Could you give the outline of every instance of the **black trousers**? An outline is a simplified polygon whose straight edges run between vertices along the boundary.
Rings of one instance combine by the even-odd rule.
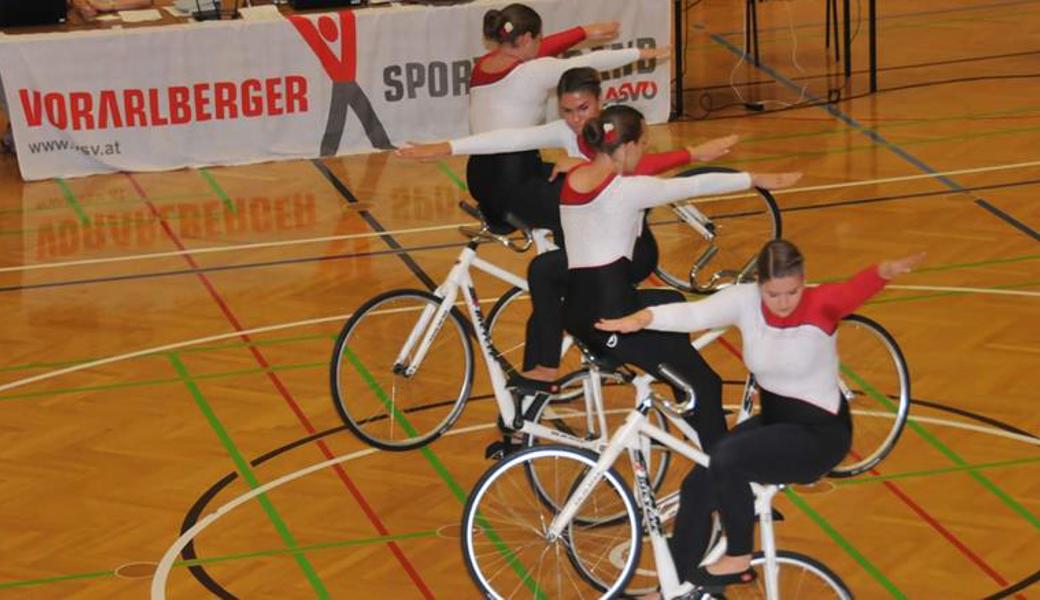
[[[505,226],[504,216],[508,212],[518,217],[531,227],[551,229],[557,246],[563,247],[563,237],[559,214],[559,200],[564,178],[560,176],[553,182],[548,181],[554,165],[543,162],[537,150],[510,153],[471,156],[467,163],[467,183],[470,193],[476,200],[484,215],[492,225]]]
[[[837,416],[809,403],[761,390],[761,412],[728,432],[710,453],[709,469],[695,467],[682,483],[679,508],[670,545],[680,579],[688,580],[706,552],[712,529],[712,512],[718,510],[727,538],[727,554],[731,556],[749,555],[753,551],[754,499],[749,483],[812,483],[827,473],[847,455],[851,445],[851,421],[847,403],[842,399]]]
[[[561,250],[544,253],[535,257],[529,264],[527,278],[529,285],[532,312],[526,326],[526,332],[523,367],[525,371],[537,366],[558,367],[561,359],[560,353],[563,334],[563,300],[568,286],[568,266],[566,254],[561,245]],[[653,272],[658,262],[658,249],[656,241],[644,218],[643,229],[634,246],[630,285],[637,286]]]
[[[594,324],[598,319],[620,317],[649,306],[685,300],[681,294],[672,290],[636,290],[632,283],[633,273],[632,263],[625,257],[608,265],[591,268],[571,269],[564,306],[564,323],[567,330],[591,347],[596,354],[634,365],[650,373],[659,374],[660,364],[668,364],[693,386],[697,399],[697,407],[689,422],[696,429],[706,451],[710,451],[725,432],[726,425],[721,403],[722,395],[722,380],[692,346],[687,334],[646,330],[628,334],[615,334],[594,329]],[[677,401],[684,401],[681,390],[672,388]]]

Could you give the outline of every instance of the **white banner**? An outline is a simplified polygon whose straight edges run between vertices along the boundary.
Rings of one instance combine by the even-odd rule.
[[[115,171],[153,171],[365,152],[413,140],[444,139],[468,134],[467,104],[468,82],[474,59],[486,51],[480,36],[483,13],[502,2],[479,2],[440,8],[408,6],[291,17],[285,20],[210,22],[166,27],[34,35],[0,36],[0,75],[17,146],[19,167],[25,180],[78,176]],[[546,34],[581,24],[616,19],[622,23],[620,39],[612,47],[650,47],[670,44],[669,3],[665,0],[532,0],[528,3],[542,14]],[[641,109],[652,123],[666,120],[670,109],[671,66],[641,63],[609,74],[603,88],[606,101],[631,103]]]

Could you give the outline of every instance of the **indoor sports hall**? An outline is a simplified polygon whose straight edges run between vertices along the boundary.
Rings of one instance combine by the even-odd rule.
[[[523,280],[535,248],[521,252],[477,234],[463,155],[423,161],[399,157],[389,147],[452,137],[444,122],[465,122],[467,61],[407,52],[443,40],[481,49],[480,14],[506,2],[381,2],[313,8],[226,1],[214,19],[196,23],[157,0],[154,7],[105,13],[86,24],[72,12],[66,24],[2,27],[0,71],[17,152],[0,155],[0,452],[0,598],[480,598],[459,544],[466,497],[491,465],[484,448],[500,439],[499,409],[471,315],[474,302],[486,318],[514,284],[471,268],[473,303],[460,294],[442,334],[458,341],[431,347],[422,385],[428,404],[362,417],[361,426],[404,438],[467,398],[459,418],[427,445],[400,452],[373,446],[352,433],[333,398],[379,387],[363,363],[376,355],[391,361],[422,305],[375,310],[390,323],[332,359],[345,323],[373,297],[399,288],[429,292],[441,285],[474,238],[477,257]],[[841,281],[880,261],[926,251],[924,260],[856,311],[890,335],[895,345],[859,322],[840,326],[837,347],[861,403],[850,400],[855,432],[849,464],[887,444],[892,451],[858,474],[787,487],[774,500],[776,546],[825,564],[856,598],[1040,598],[1040,196],[1040,0],[842,0],[534,0],[548,34],[593,21],[622,21],[616,45],[674,47],[671,58],[604,73],[605,102],[654,104],[649,149],[666,151],[737,133],[740,142],[708,166],[736,170],[804,173],[793,187],[772,191],[777,222],[757,191],[695,200],[719,224],[720,245],[749,259],[769,237],[780,234],[804,250],[810,283]],[[746,377],[739,333],[731,329],[701,351],[724,381],[724,405],[736,420]],[[682,283],[701,250],[689,250],[693,231],[664,208],[650,216],[663,264]],[[518,292],[489,335],[507,361],[522,342],[528,296]],[[605,385],[607,417],[613,429],[635,405],[631,388]],[[521,573],[514,597],[598,597],[593,587],[537,592]],[[107,125],[121,139],[155,128],[147,144],[117,146],[89,137]],[[149,94],[172,83],[184,86],[184,115]],[[255,135],[224,135],[210,126],[236,112]],[[660,492],[674,491],[692,463],[675,455]],[[557,420],[584,420],[580,398],[547,407]],[[647,544],[635,578],[652,592],[654,563]],[[357,83],[337,49],[351,42],[356,22]],[[218,79],[218,64],[257,72],[240,83]],[[65,87],[46,70],[74,74],[67,64],[90,74]],[[327,99],[345,118],[331,143]],[[761,590],[733,586],[726,598],[766,597]],[[394,56],[366,83],[366,60]],[[910,410],[898,437],[889,437],[901,403]],[[165,30],[199,33],[164,48]],[[626,31],[626,22],[650,23],[654,36]],[[502,570],[518,569],[510,550],[500,547]],[[52,48],[58,52],[48,68],[31,60]],[[783,598],[825,597],[794,587]],[[458,113],[434,102],[453,94]],[[668,287],[659,274],[642,285]],[[111,92],[140,84],[137,94]]]

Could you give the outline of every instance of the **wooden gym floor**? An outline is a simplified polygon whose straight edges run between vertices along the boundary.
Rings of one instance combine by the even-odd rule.
[[[6,350],[0,369],[0,596],[14,598],[139,598],[147,596],[152,567],[188,524],[257,486],[324,460],[365,450],[342,426],[330,403],[326,372],[333,337],[349,313],[374,293],[442,279],[464,241],[453,227],[468,220],[454,206],[462,193],[448,173],[464,173],[464,159],[446,160],[447,169],[373,154],[332,159],[23,184],[12,156],[0,158],[0,338]],[[1040,349],[1040,152],[1040,2],[1020,0],[880,3],[881,94],[866,96],[866,21],[855,38],[856,72],[839,104],[786,107],[771,101],[762,115],[732,105],[731,77],[749,99],[795,103],[819,99],[842,82],[823,48],[823,4],[770,1],[759,6],[763,68],[739,64],[741,3],[707,0],[689,10],[685,83],[688,119],[652,128],[654,147],[664,149],[736,131],[744,140],[724,164],[738,168],[805,171],[799,189],[778,195],[787,236],[804,247],[813,280],[841,277],[879,259],[927,249],[927,263],[860,311],[882,322],[900,341],[913,373],[914,418],[893,454],[875,472],[780,500],[779,545],[821,558],[862,598],[1040,597],[1040,498],[1040,419],[1036,411]],[[450,435],[420,453],[361,452],[337,466],[301,477],[229,512],[197,536],[194,561],[174,567],[167,592],[174,598],[209,597],[221,590],[242,598],[473,598],[478,596],[462,565],[457,536],[463,497],[487,465],[481,449],[494,438],[491,403],[474,401]],[[743,377],[738,365],[719,344],[705,354],[728,381]],[[481,253],[520,272],[529,257],[488,248]],[[478,281],[481,297],[494,299],[504,286]],[[474,393],[488,391],[481,376]]]

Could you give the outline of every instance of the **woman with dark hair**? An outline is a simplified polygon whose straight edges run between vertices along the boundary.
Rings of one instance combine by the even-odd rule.
[[[923,254],[885,261],[865,269],[848,281],[806,288],[803,255],[791,242],[775,239],[764,246],[757,259],[758,283],[733,285],[697,302],[655,306],[618,319],[604,319],[595,325],[601,332],[628,335],[661,332],[689,332],[736,325],[742,334],[744,362],[759,384],[761,412],[724,435],[711,452],[709,469],[695,468],[683,482],[671,547],[679,577],[710,589],[753,581],[756,573],[749,567],[753,545],[754,506],[750,483],[811,483],[828,472],[846,456],[852,439],[849,409],[838,388],[837,323],[880,291],[892,277],[908,272],[923,259]],[[697,568],[711,537],[711,514],[718,510],[727,540],[726,554],[716,563]]]
[[[643,156],[647,140],[644,118],[637,110],[626,106],[613,106],[603,111],[599,118],[588,120],[582,132],[583,141],[597,152],[594,159],[569,171],[561,195],[560,218],[565,235],[568,266],[568,285],[564,307],[564,327],[591,347],[598,354],[633,364],[651,373],[659,373],[660,364],[670,364],[695,390],[698,405],[691,423],[696,428],[703,447],[709,451],[726,430],[721,404],[721,380],[691,345],[687,335],[649,331],[625,335],[603,332],[594,326],[601,319],[617,318],[660,301],[660,291],[639,292],[632,282],[633,249],[647,209],[686,198],[746,190],[753,186],[769,189],[785,188],[799,179],[799,174],[714,173],[671,179],[632,175]]]
[[[617,37],[617,22],[598,23],[574,28],[543,38],[541,19],[533,9],[522,4],[511,4],[503,9],[487,11],[484,18],[484,38],[496,48],[476,61],[470,81],[470,129],[475,134],[504,128],[533,126],[544,122],[546,98],[564,71],[573,67],[586,66],[601,70],[610,70],[641,60],[668,58],[670,49],[643,49],[601,50],[564,59],[552,57],[585,40],[603,42]],[[536,149],[471,157],[467,166],[467,185],[485,215],[493,225],[504,226],[504,214],[511,212],[533,227],[547,227],[560,235],[556,205],[557,194],[545,182],[553,167],[543,163]]]
[[[600,72],[590,67],[576,67],[567,70],[560,78],[556,88],[560,119],[534,127],[500,129],[444,142],[415,145],[397,150],[399,156],[425,159],[454,155],[476,155],[553,148],[562,148],[568,156],[555,164],[550,179],[557,180],[556,175],[595,157],[596,151],[583,142],[581,131],[588,120],[599,116],[602,110]],[[562,300],[567,286],[567,263],[565,254],[561,249],[536,256],[529,265],[528,274],[533,314],[528,322],[524,350],[523,377],[539,382],[553,382],[558,376],[563,331],[562,316]],[[701,144],[668,152],[644,154],[633,173],[641,175],[653,175],[696,161],[710,161],[726,154],[738,139],[734,134]],[[657,265],[658,255],[656,242],[649,228],[644,225],[633,249],[632,285],[637,285],[648,277]],[[540,187],[546,191],[539,196],[553,198],[558,207],[561,179],[550,185],[540,172],[529,187]],[[514,383],[531,386],[532,382],[514,379]]]

